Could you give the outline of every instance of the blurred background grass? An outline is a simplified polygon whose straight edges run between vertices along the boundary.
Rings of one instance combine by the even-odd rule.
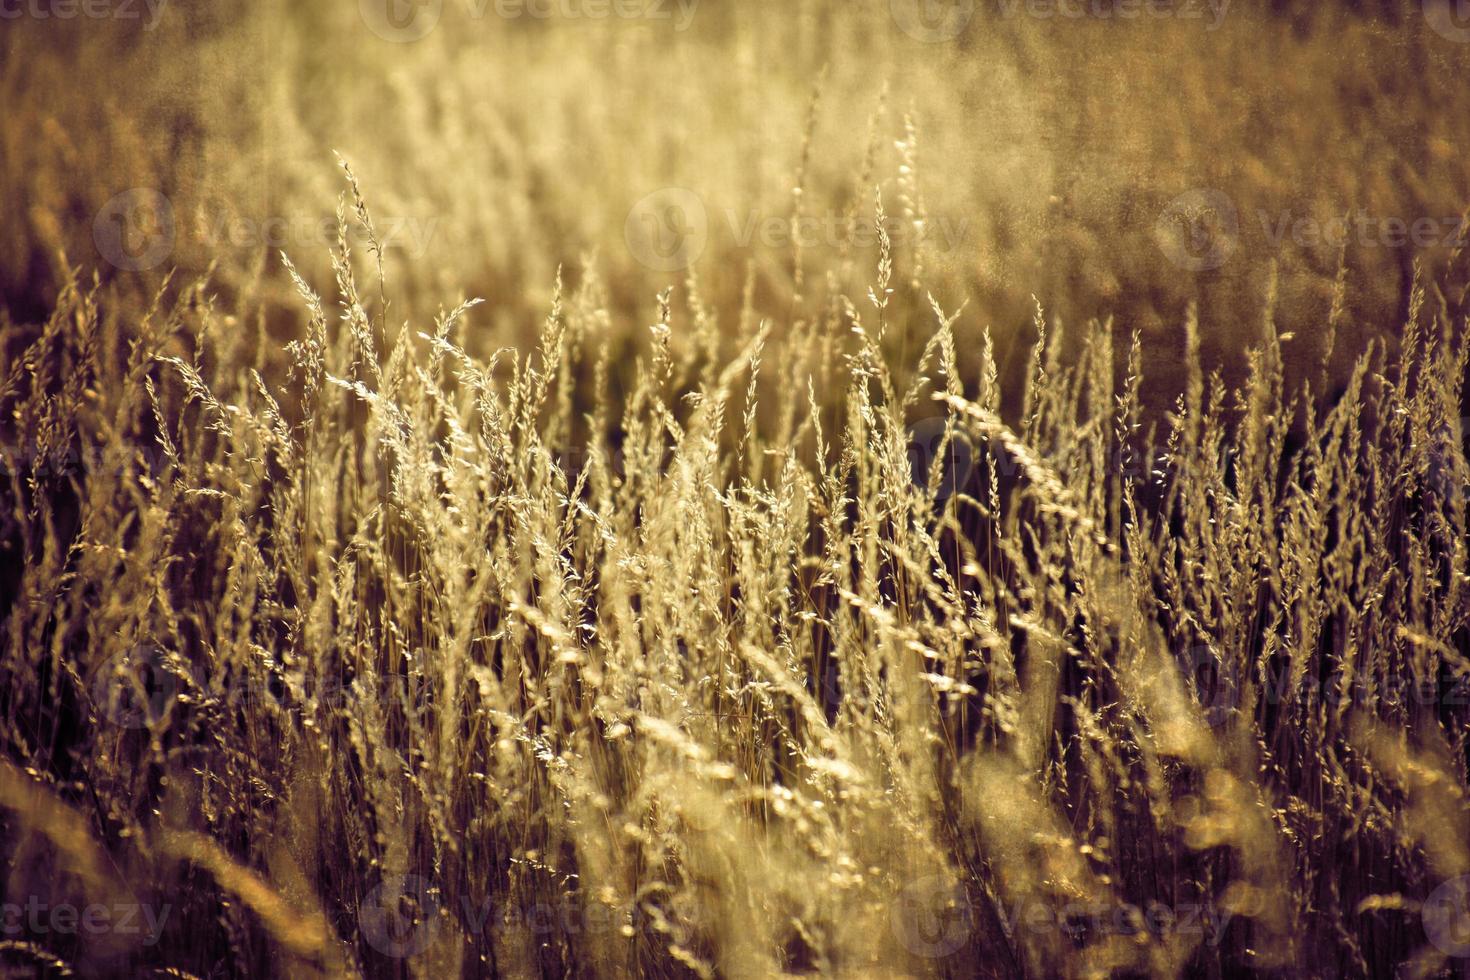
[[[94,269],[140,302],[176,266],[183,281],[213,266],[216,293],[248,326],[283,341],[298,334],[301,317],[274,250],[283,247],[314,282],[329,279],[325,233],[341,188],[334,150],[353,165],[381,228],[394,318],[421,318],[468,296],[484,296],[469,343],[476,353],[527,340],[547,308],[559,265],[572,284],[593,261],[607,282],[614,324],[652,323],[657,292],[685,275],[642,265],[623,234],[631,208],[662,187],[692,190],[708,216],[708,239],[694,263],[704,304],[730,330],[749,279],[759,308],[815,316],[836,291],[860,297],[876,266],[876,248],[856,248],[847,267],[840,234],[820,229],[798,258],[782,238],[741,231],[790,218],[798,182],[803,213],[817,222],[871,214],[877,187],[893,228],[927,215],[921,255],[900,255],[899,308],[931,325],[927,302],[907,273],[950,309],[969,302],[958,333],[964,349],[990,324],[1003,359],[1031,343],[1032,295],[1064,322],[1111,316],[1120,330],[1142,330],[1152,377],[1179,358],[1178,327],[1190,302],[1199,303],[1205,359],[1233,373],[1241,350],[1259,336],[1270,264],[1279,264],[1278,320],[1295,333],[1294,356],[1315,366],[1340,258],[1353,317],[1339,340],[1339,364],[1403,320],[1414,258],[1443,267],[1452,218],[1470,201],[1465,75],[1470,46],[1437,29],[1420,4],[1198,6],[1161,18],[1041,16],[1047,4],[661,3],[653,16],[588,18],[582,4],[560,4],[554,16],[499,16],[495,2],[403,5],[400,15],[439,18],[421,40],[388,41],[373,3],[176,3],[108,9],[110,17],[12,18],[2,34],[0,169],[10,217],[0,227],[0,300],[12,321],[40,321],[51,307],[66,262]],[[119,271],[99,255],[93,221],[116,194],[139,188],[162,192],[172,207],[173,243],[152,269]],[[1363,213],[1373,222],[1344,248],[1292,231],[1293,222]],[[1169,229],[1193,195],[1233,207],[1236,228]],[[1385,222],[1436,221],[1430,245],[1394,244]],[[914,29],[916,9],[956,37],[939,41]],[[796,294],[796,262],[809,282],[834,286]]]

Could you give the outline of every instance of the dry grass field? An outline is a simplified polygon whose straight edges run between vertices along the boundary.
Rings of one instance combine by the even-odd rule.
[[[1425,977],[1470,975],[1470,586],[1465,399],[1470,272],[1470,12],[1454,0],[1331,4],[1210,0],[315,0],[0,0],[0,977]]]

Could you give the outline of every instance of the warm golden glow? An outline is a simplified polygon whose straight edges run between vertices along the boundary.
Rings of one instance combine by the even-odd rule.
[[[1314,7],[1229,0],[312,0],[0,0],[0,975],[674,977],[1437,976],[1470,963],[1470,579],[1467,575],[1465,415],[1470,10],[1453,0]]]

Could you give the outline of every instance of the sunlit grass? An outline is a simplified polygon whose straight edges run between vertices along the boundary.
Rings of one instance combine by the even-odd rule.
[[[1379,215],[1457,215],[1466,171],[1444,151],[1470,117],[1426,109],[1450,78],[1365,73],[1429,38],[1350,20],[1334,40],[1261,22],[1182,47],[1188,24],[1114,35],[1154,99],[1130,106],[1092,48],[1013,23],[947,47],[917,47],[882,17],[811,5],[792,15],[710,13],[675,44],[636,24],[607,34],[560,24],[486,38],[443,27],[415,49],[336,48],[355,11],[303,10],[277,24],[223,16],[128,106],[97,113],[80,97],[28,102],[3,132],[23,220],[7,228],[0,398],[0,854],[6,874],[0,965],[81,975],[958,976],[1436,975],[1464,965],[1470,873],[1466,525],[1464,248],[1269,246],[1253,211],[1373,206]],[[166,197],[176,236],[157,263],[131,270],[93,222],[127,188]],[[1160,212],[1218,186],[1239,211],[1227,261],[1211,269],[1159,229]],[[1209,78],[1240,81],[1270,56],[1317,72],[1273,72],[1318,114],[1277,141],[1250,138],[1269,106],[1258,91],[1216,91]],[[652,195],[709,219],[697,258],[640,240],[638,202]],[[164,96],[181,65],[229,47],[270,56],[235,76]],[[196,124],[171,162],[156,136],[161,106]],[[157,54],[146,45],[89,53],[124,77]],[[107,137],[119,149],[89,172],[75,167]],[[788,59],[755,59],[770,38]]]

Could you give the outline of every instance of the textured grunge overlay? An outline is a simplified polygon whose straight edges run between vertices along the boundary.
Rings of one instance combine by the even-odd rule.
[[[1470,1],[1454,0],[0,0],[0,977],[1011,978],[1441,977],[1470,972],[1470,544],[1467,540],[1470,205]]]

